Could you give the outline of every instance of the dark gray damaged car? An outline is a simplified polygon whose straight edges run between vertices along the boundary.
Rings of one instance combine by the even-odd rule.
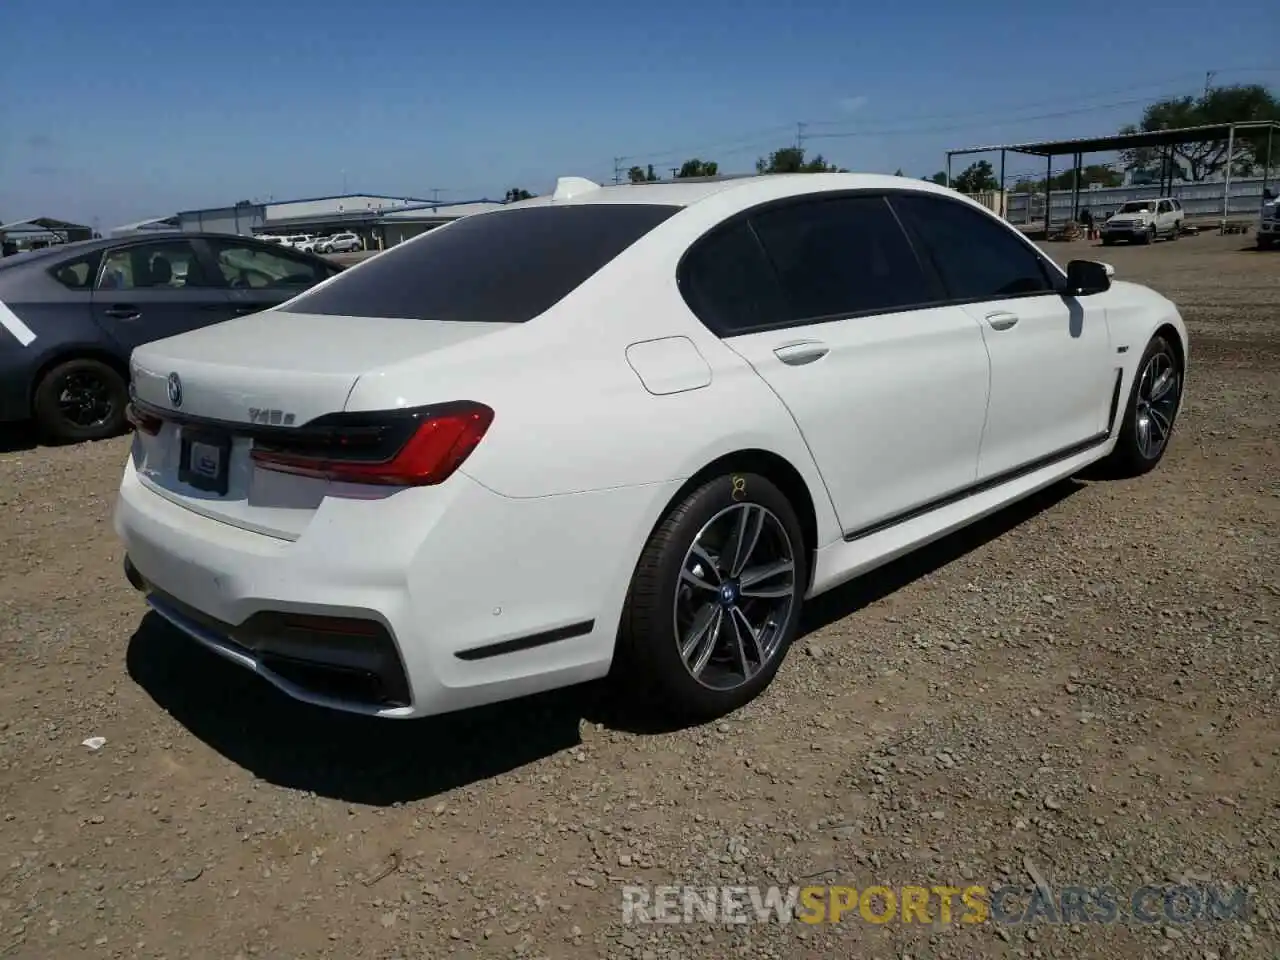
[[[341,271],[341,267],[319,257],[249,238],[231,235],[175,232],[139,234],[60,245],[0,259],[0,423],[34,420],[45,442],[62,443],[104,438],[120,432],[125,424],[129,355],[138,345],[276,306]]]

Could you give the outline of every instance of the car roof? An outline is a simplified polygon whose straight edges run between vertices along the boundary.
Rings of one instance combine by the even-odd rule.
[[[955,191],[927,181],[889,175],[862,173],[793,173],[701,178],[633,184],[601,185],[576,178],[561,178],[554,193],[504,205],[496,211],[545,206],[626,203],[649,204],[688,207],[714,196],[732,193],[733,200],[745,207],[776,198],[831,191],[881,189],[909,189],[955,196]]]

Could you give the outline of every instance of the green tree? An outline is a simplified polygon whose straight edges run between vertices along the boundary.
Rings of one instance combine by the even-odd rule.
[[[718,175],[718,163],[714,161],[704,161],[696,157],[685,162],[677,173],[676,178],[713,177]]]
[[[1081,167],[1079,185],[1083,189],[1095,183],[1105,187],[1116,187],[1123,183],[1123,174],[1104,164],[1093,164]],[[1068,170],[1054,176],[1050,182],[1052,191],[1069,191],[1075,188],[1075,170]],[[1035,188],[1040,191],[1044,191],[1044,180],[1038,180]]]
[[[1264,85],[1247,84],[1214,88],[1197,97],[1187,96],[1159,101],[1146,107],[1140,122],[1122,127],[1119,133],[1124,134],[1256,120],[1280,120],[1280,99]],[[1243,131],[1236,136],[1232,158],[1228,158],[1229,143],[1226,138],[1172,147],[1172,153],[1193,181],[1205,180],[1223,172],[1230,160],[1233,173],[1248,174],[1265,161],[1267,136],[1265,131],[1259,133]],[[1143,148],[1121,151],[1121,159],[1125,169],[1149,168],[1159,163],[1162,148]]]
[[[924,181],[932,182],[938,185],[945,186],[947,185],[947,174],[943,171],[939,171],[930,177],[923,177]]]
[[[655,182],[660,179],[654,170],[653,165],[649,164],[646,169],[639,166],[632,166],[628,172],[629,181],[634,184],[636,183]]]
[[[828,162],[820,154],[807,161],[804,148],[791,146],[781,148],[771,153],[768,158],[759,158],[755,166],[759,174],[789,173],[848,172]]]
[[[506,192],[504,202],[509,203],[516,202],[532,198],[533,194],[526,190],[521,188],[511,188]]]
[[[958,175],[952,182],[952,187],[962,193],[972,194],[995,190],[999,189],[999,183],[995,176],[991,163],[985,159],[973,163]]]

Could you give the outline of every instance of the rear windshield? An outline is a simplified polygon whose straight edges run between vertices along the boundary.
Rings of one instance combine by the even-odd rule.
[[[475,322],[526,322],[552,307],[633,243],[680,210],[678,206],[643,204],[585,204],[508,210],[469,216],[386,252],[324,286],[304,294],[291,303],[288,311],[298,313]]]

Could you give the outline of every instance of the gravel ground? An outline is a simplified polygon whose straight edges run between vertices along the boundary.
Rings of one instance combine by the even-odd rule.
[[[1142,481],[1066,484],[821,601],[771,691],[720,724],[676,732],[642,732],[617,717],[593,688],[417,723],[366,722],[298,706],[158,625],[124,581],[109,517],[128,439],[66,449],[30,448],[17,436],[0,456],[0,956],[443,958],[913,957],[1118,957],[1271,958],[1280,956],[1280,733],[1277,718],[1277,522],[1280,518],[1280,255],[1244,252],[1241,237],[1208,236],[1094,253],[1179,301],[1193,335],[1188,403],[1165,464]],[[867,924],[854,915],[838,925],[623,925],[623,884],[1032,884],[1234,883],[1250,887],[1249,919],[1206,924]],[[1080,242],[1048,247],[1059,261],[1091,252]]]

